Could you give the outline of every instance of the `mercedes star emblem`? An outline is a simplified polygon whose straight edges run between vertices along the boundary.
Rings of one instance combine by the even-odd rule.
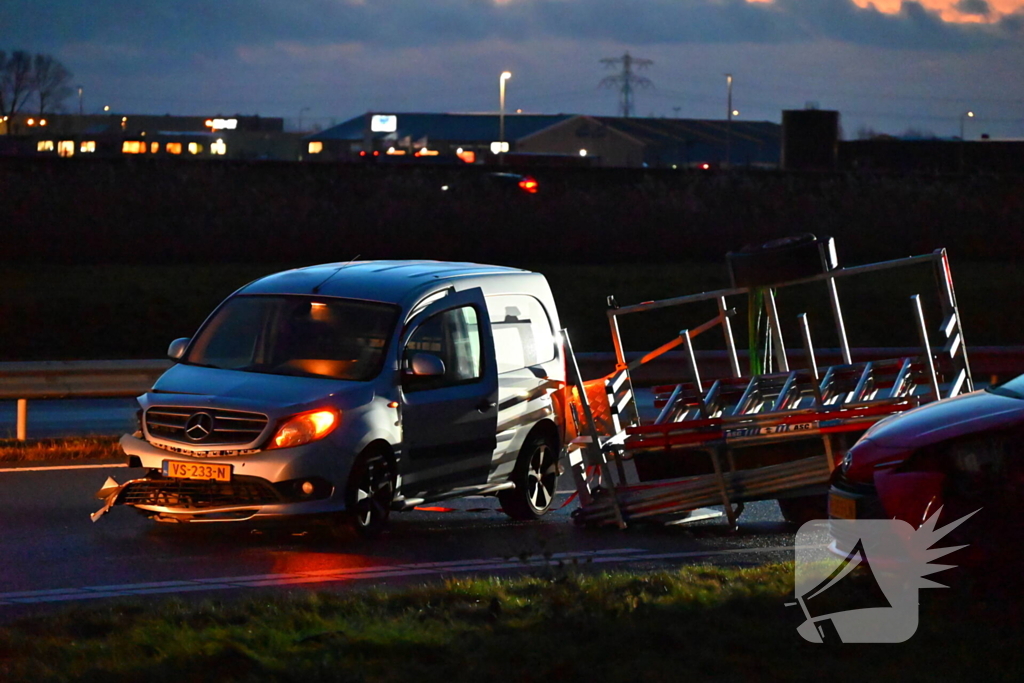
[[[203,412],[197,412],[190,416],[185,425],[185,433],[188,438],[193,441],[201,441],[206,438],[213,432],[214,426],[214,422],[213,418],[209,413]]]

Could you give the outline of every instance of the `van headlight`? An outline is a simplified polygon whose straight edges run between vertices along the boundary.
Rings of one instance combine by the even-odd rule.
[[[341,417],[340,412],[334,409],[320,409],[294,415],[282,421],[276,432],[267,445],[267,449],[273,449],[293,447],[303,445],[324,438],[334,430],[340,422]]]

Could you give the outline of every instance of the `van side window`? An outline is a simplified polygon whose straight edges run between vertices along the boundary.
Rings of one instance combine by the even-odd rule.
[[[540,301],[530,295],[497,295],[486,297],[487,305],[492,327],[497,363],[498,374],[518,370],[553,360],[555,356],[555,341],[549,317]]]
[[[405,389],[412,391],[437,388],[474,382],[480,379],[483,373],[481,347],[481,337],[476,310],[470,305],[435,314],[419,326],[410,338],[404,350],[404,358],[407,364],[415,353],[426,353],[437,357],[444,363],[445,373],[439,377],[410,378]]]

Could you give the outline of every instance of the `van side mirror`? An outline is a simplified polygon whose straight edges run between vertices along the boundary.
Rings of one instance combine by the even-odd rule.
[[[179,338],[171,342],[168,348],[167,353],[169,358],[176,361],[181,359],[190,342],[190,338]]]
[[[436,356],[423,353],[416,353],[410,358],[407,374],[416,377],[436,377],[445,375],[445,366],[443,361]]]

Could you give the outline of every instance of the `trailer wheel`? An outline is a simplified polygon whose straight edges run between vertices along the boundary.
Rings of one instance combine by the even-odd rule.
[[[797,526],[800,526],[809,521],[828,518],[827,495],[819,495],[777,499],[784,521]]]
[[[521,449],[511,479],[517,487],[498,492],[498,498],[505,513],[510,517],[517,520],[536,520],[546,513],[550,507],[554,498],[558,471],[559,450],[555,440],[542,432],[535,432],[529,436]]]
[[[395,474],[391,459],[385,454],[378,451],[366,451],[359,456],[353,466],[348,482],[346,494],[346,518],[349,526],[361,536],[365,538],[375,538],[386,528],[390,514],[395,492]]]

